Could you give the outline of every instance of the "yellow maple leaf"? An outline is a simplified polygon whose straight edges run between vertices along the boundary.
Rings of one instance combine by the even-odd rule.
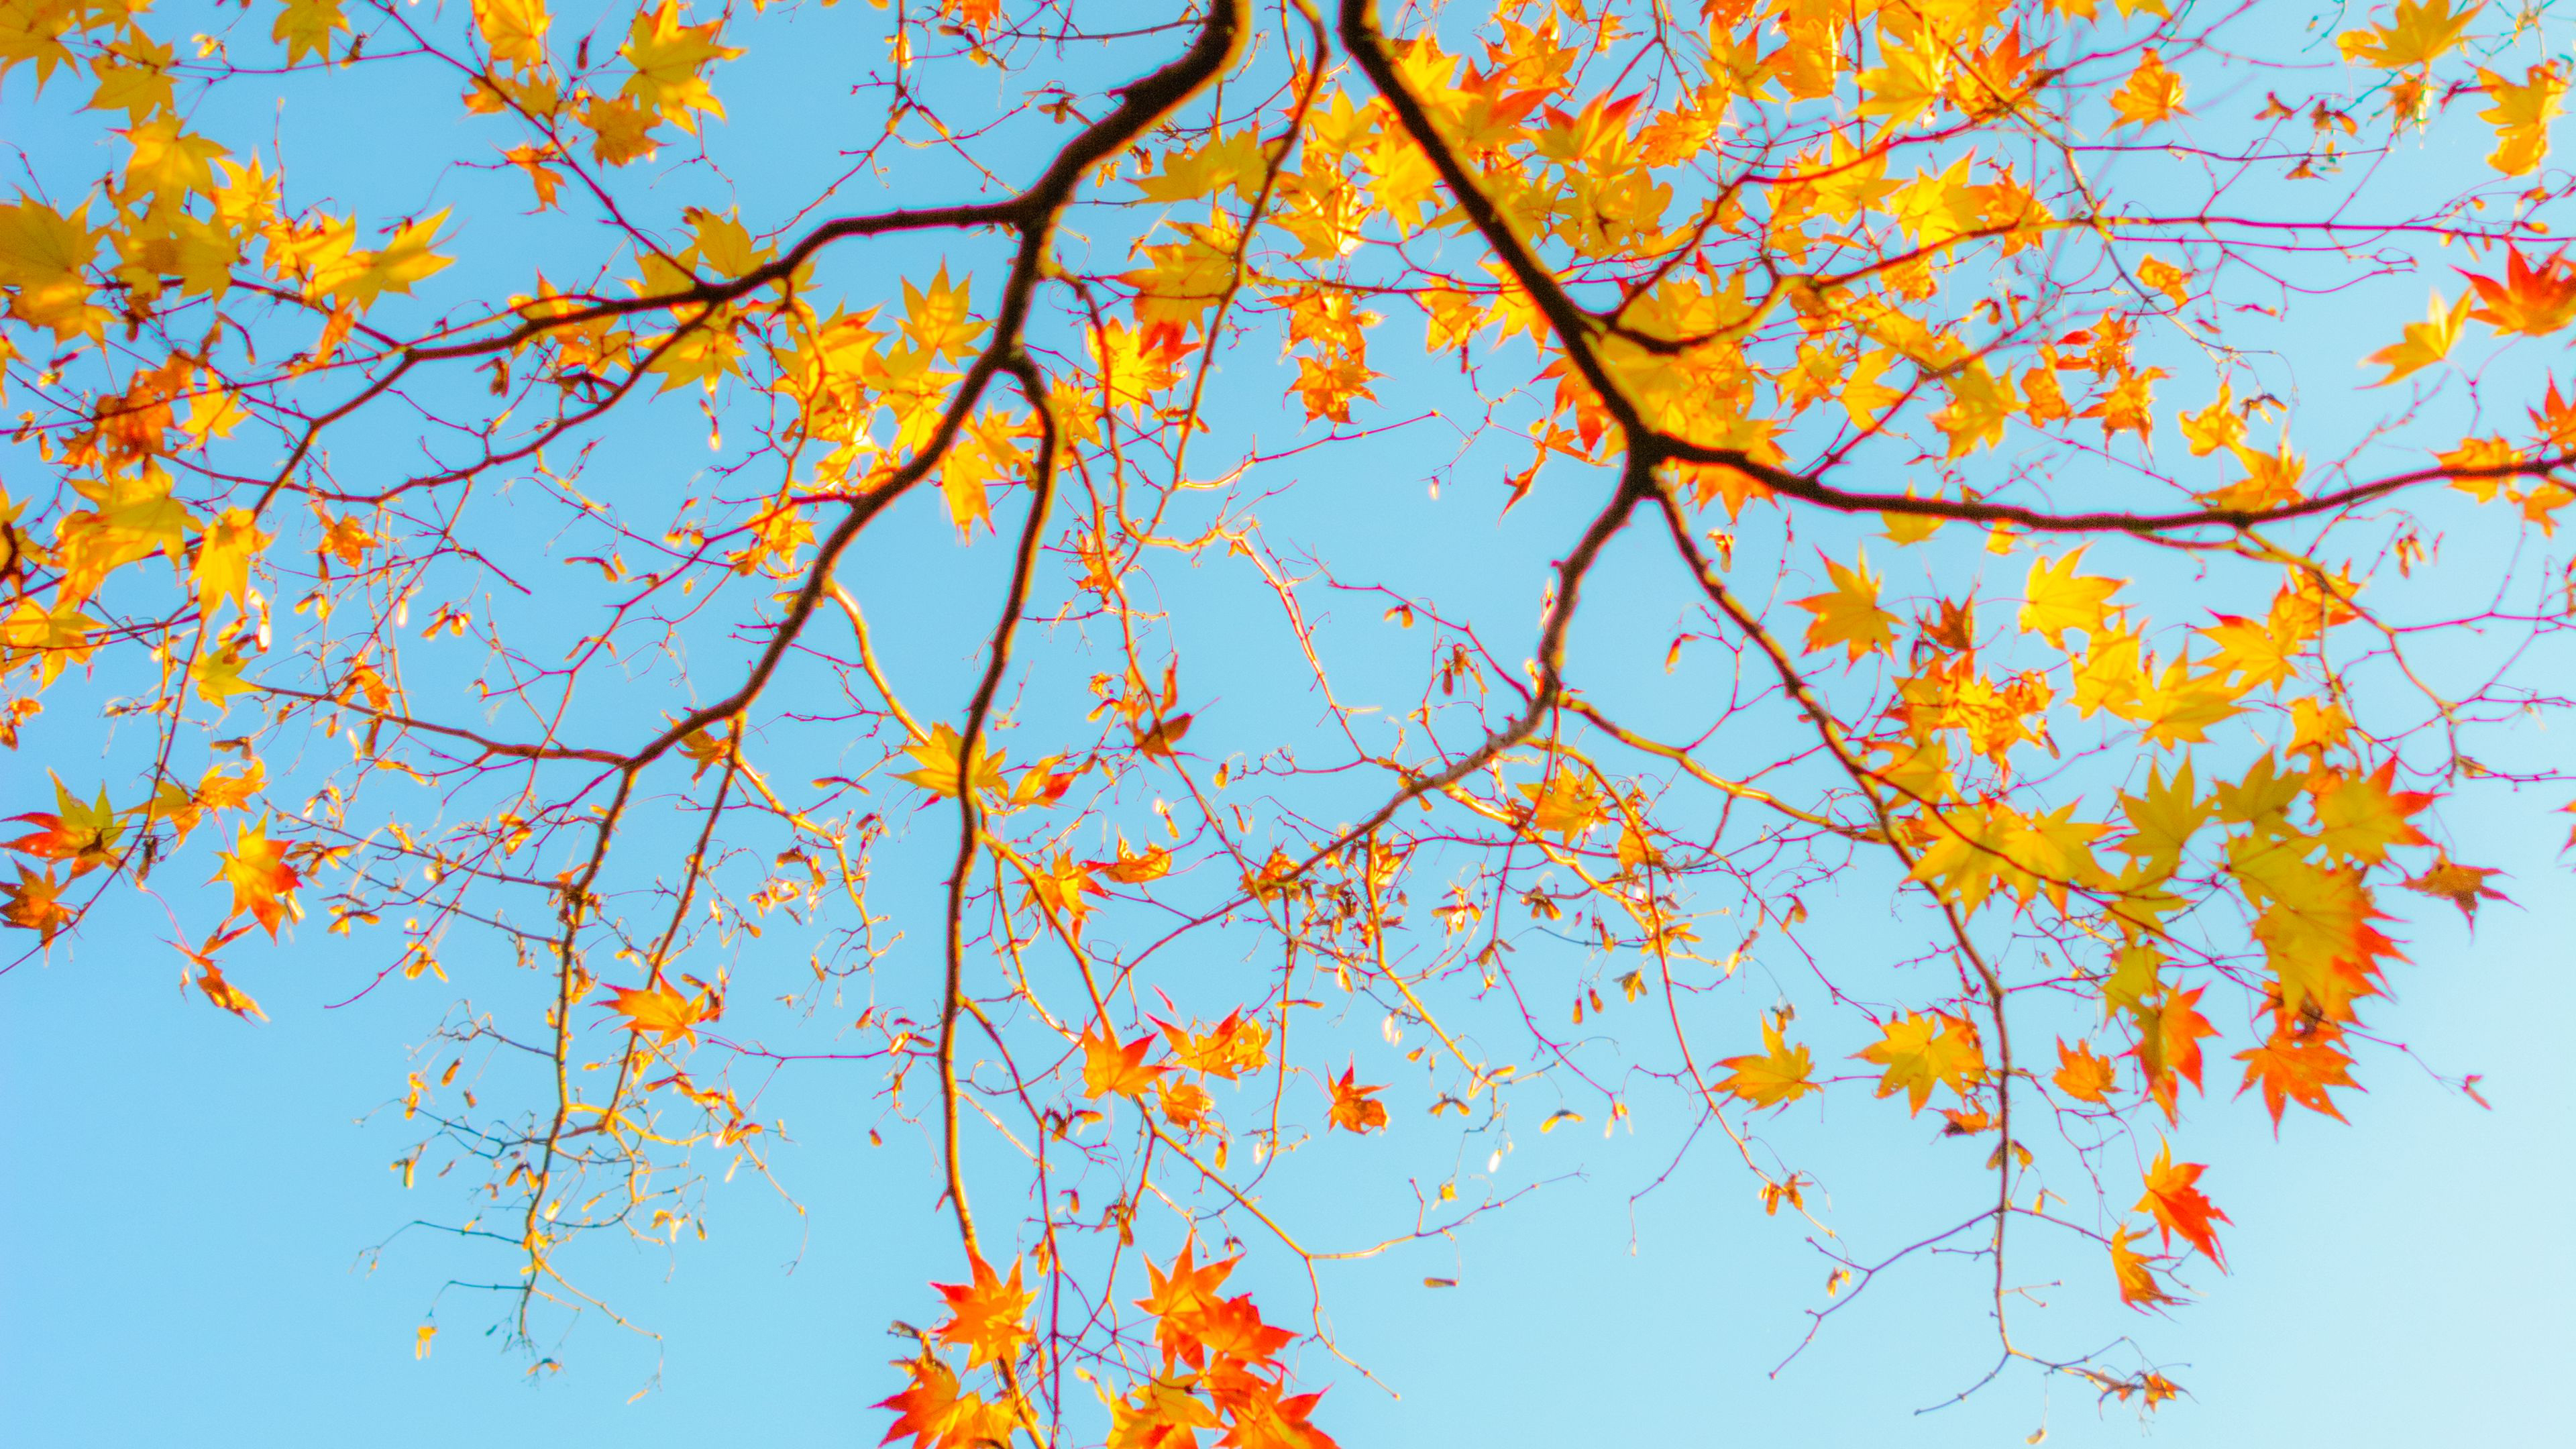
[[[2035,559],[2025,583],[2024,604],[2017,619],[2021,631],[2041,633],[2054,648],[2065,649],[2064,635],[2068,629],[2081,629],[2089,635],[2100,634],[2109,598],[2124,586],[2122,581],[2096,576],[2082,576],[2076,572],[2085,551],[2081,547],[2060,560]]]
[[[2563,109],[2570,84],[2561,63],[2528,66],[2524,81],[2518,85],[2483,67],[2477,68],[2482,87],[2493,104],[2478,116],[2496,128],[2498,146],[2486,159],[2501,175],[2514,176],[2534,172],[2549,152],[2548,125]]]
[[[2393,21],[2342,33],[2336,40],[2345,60],[2395,70],[2427,65],[2458,43],[2468,23],[2482,7],[2483,0],[2470,0],[2462,10],[2452,11],[2451,0],[2398,0]]]
[[[1881,1025],[1882,1040],[1855,1054],[1855,1058],[1885,1068],[1875,1095],[1882,1098],[1903,1091],[1909,1096],[1910,1114],[1919,1113],[1937,1083],[1946,1084],[1964,1100],[1969,1088],[1985,1080],[1985,1063],[1975,1026],[1962,1017],[1940,1012],[1919,1015],[1910,1012]]]
[[[930,737],[908,746],[905,752],[917,763],[915,769],[898,774],[895,778],[915,784],[937,796],[952,797],[959,792],[961,780],[969,781],[980,791],[999,792],[1005,788],[1000,769],[1006,755],[997,751],[987,755],[979,738],[971,757],[962,768],[959,756],[963,740],[956,730],[945,722],[934,723]]]
[[[592,154],[601,164],[615,167],[653,158],[661,143],[652,134],[659,120],[653,111],[630,98],[591,96],[583,107],[581,121],[593,131]]]
[[[2368,386],[2385,386],[2446,358],[2455,343],[2472,305],[2473,294],[2467,293],[2446,310],[2438,290],[2431,294],[2426,321],[2406,324],[2401,328],[2401,340],[2362,359],[2364,364],[2389,367],[2387,374]]]
[[[250,565],[273,539],[257,528],[252,510],[234,507],[209,524],[201,538],[193,571],[200,610],[210,620],[221,603],[228,599],[239,603],[247,589]]]
[[[2149,722],[2144,737],[2150,743],[2168,745],[2206,742],[2208,728],[2242,712],[2236,701],[2246,689],[2229,685],[2227,670],[2214,670],[2195,675],[2190,672],[2188,659],[2177,657],[2150,687],[2141,691],[2143,715]]]
[[[714,63],[739,57],[743,51],[717,43],[723,19],[692,26],[680,24],[678,0],[664,0],[655,11],[637,11],[621,54],[635,71],[619,92],[646,111],[694,135],[697,112],[724,118],[725,112],[702,71]]]
[[[1854,566],[1848,570],[1828,557],[1822,558],[1834,589],[1794,602],[1816,616],[1808,628],[1804,647],[1811,653],[1841,644],[1847,647],[1849,659],[1856,661],[1869,652],[1891,650],[1896,617],[1878,606],[1880,582],[1868,572],[1865,550],[1857,552]]]
[[[531,72],[547,64],[545,37],[552,21],[544,0],[472,0],[473,18],[493,59]]]
[[[328,64],[330,37],[335,32],[351,30],[350,23],[341,12],[343,0],[284,0],[284,4],[272,27],[272,38],[285,44],[287,65],[292,66],[308,55]]]
[[[350,249],[333,261],[317,267],[308,288],[312,295],[331,298],[363,310],[385,293],[407,294],[415,283],[448,267],[454,260],[431,252],[438,230],[450,213],[444,208],[434,215],[399,228],[382,249],[370,251]]]
[[[16,204],[0,208],[0,286],[10,290],[8,314],[33,326],[50,328],[58,341],[81,335],[97,335],[113,314],[91,304],[92,288],[84,272],[96,253],[99,234],[86,225],[86,203],[64,213],[22,193]]]
[[[2157,48],[2143,49],[2138,64],[2122,88],[2111,97],[2111,105],[2120,118],[2110,128],[2115,131],[2125,125],[2151,126],[2190,112],[2181,104],[2187,90],[2183,80],[2165,67]]]
[[[917,348],[931,356],[953,360],[963,358],[988,325],[969,316],[971,278],[962,277],[951,283],[943,260],[928,289],[918,288],[908,279],[902,281],[906,315],[901,328]]]
[[[1806,1093],[1820,1089],[1810,1078],[1812,1063],[1808,1046],[1787,1044],[1779,1026],[1766,1021],[1763,1032],[1765,1053],[1721,1060],[1716,1065],[1729,1069],[1732,1075],[1716,1084],[1718,1090],[1729,1092],[1759,1108],[1783,1107]]]

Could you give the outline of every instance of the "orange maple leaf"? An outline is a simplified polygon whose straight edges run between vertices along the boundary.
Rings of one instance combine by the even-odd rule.
[[[695,1044],[694,1026],[722,1014],[709,992],[685,997],[658,975],[644,988],[610,987],[608,1004],[612,1010],[626,1017],[629,1031],[654,1035],[663,1044],[676,1034]]]
[[[2087,1042],[2071,1048],[2061,1039],[2057,1044],[2062,1066],[2051,1077],[2058,1087],[2072,1096],[2088,1102],[2103,1103],[2116,1082],[2112,1061],[2095,1054]]]
[[[1156,1082],[1158,1103],[1166,1119],[1186,1133],[1197,1134],[1215,1108],[1213,1098],[1204,1088],[1194,1082],[1163,1079]]]
[[[46,861],[65,860],[72,862],[71,878],[75,879],[93,868],[118,863],[115,847],[124,829],[102,786],[95,803],[83,803],[56,778],[57,812],[29,812],[9,818],[36,826],[37,830],[6,843],[5,847]]]
[[[2576,319],[2576,266],[2561,253],[2548,257],[2535,266],[2516,248],[2509,248],[2506,276],[2500,280],[2462,271],[2484,305],[2469,314],[2504,333],[2544,336],[2562,329]]]
[[[1308,1421],[1321,1393],[1283,1395],[1281,1383],[1221,1361],[1204,1378],[1212,1397],[1229,1420],[1226,1435],[1220,1439],[1218,1449],[1337,1449],[1336,1442]]]
[[[246,1020],[255,1017],[264,1022],[268,1019],[256,1001],[247,993],[228,982],[220,968],[211,961],[200,959],[202,971],[195,982],[213,1004]]]
[[[2150,1264],[2160,1260],[2158,1256],[2139,1254],[2127,1246],[2134,1234],[2124,1226],[2115,1231],[2110,1244],[2110,1254],[2122,1301],[2133,1308],[2142,1309],[2157,1304],[2177,1301],[2156,1281]]]
[[[1157,1335],[1167,1366],[1176,1360],[1188,1362],[1193,1368],[1204,1366],[1205,1357],[1199,1331],[1207,1313],[1222,1301],[1217,1293],[1239,1259],[1229,1258],[1200,1265],[1194,1262],[1195,1240],[1187,1240],[1166,1268],[1158,1268],[1148,1259],[1146,1264],[1151,1292],[1134,1303],[1158,1320]]]
[[[292,895],[302,882],[301,874],[286,860],[292,846],[267,836],[265,819],[257,827],[245,825],[238,830],[233,852],[218,852],[219,869],[216,877],[231,886],[233,896],[230,917],[247,913],[275,939],[281,921],[301,918],[301,908]]]
[[[972,1281],[964,1285],[932,1284],[948,1303],[949,1317],[932,1335],[944,1344],[965,1346],[969,1353],[969,1372],[993,1362],[1015,1362],[1019,1347],[1032,1335],[1022,1321],[1036,1295],[1034,1290],[1022,1288],[1021,1263],[1015,1258],[1009,1279],[1003,1280],[979,1254],[970,1254]]]
[[[1264,1323],[1249,1293],[1210,1303],[1198,1313],[1191,1329],[1200,1347],[1211,1353],[1246,1364],[1266,1362],[1296,1336],[1291,1331]]]
[[[1269,1031],[1258,1022],[1246,1020],[1238,1009],[1204,1033],[1195,1033],[1156,1018],[1156,1023],[1164,1031],[1175,1063],[1184,1069],[1225,1080],[1235,1080],[1244,1072],[1260,1070],[1268,1061]]]
[[[2304,1023],[2279,1025],[2266,1043],[2236,1054],[2236,1059],[2247,1063],[2239,1095],[2259,1084],[2277,1134],[2285,1106],[2291,1101],[2342,1122],[2346,1120],[2327,1095],[2330,1086],[2360,1089],[2348,1074],[2352,1059],[2340,1048],[2341,1028],[2332,1023]]]
[[[2143,49],[2137,66],[2121,89],[2110,98],[2112,107],[2119,117],[2110,128],[2113,132],[2125,125],[2150,126],[2189,112],[2182,104],[2187,89],[2183,80],[2165,67],[2156,48]]]
[[[39,874],[22,865],[18,869],[18,882],[1,888],[6,897],[5,904],[0,904],[0,919],[13,927],[38,931],[41,944],[48,945],[57,933],[75,920],[74,913],[58,901],[62,885],[49,871]]]
[[[1007,1441],[1014,1421],[1004,1406],[986,1404],[977,1393],[960,1393],[956,1373],[937,1357],[926,1352],[919,1359],[897,1362],[911,1376],[906,1388],[876,1406],[898,1410],[898,1418],[879,1443],[890,1443],[908,1434],[914,1437],[914,1449],[950,1449],[954,1446],[976,1446]]]
[[[2140,1037],[2129,1054],[2138,1059],[2152,1099],[2164,1110],[2170,1123],[2178,1118],[2178,1083],[2186,1079],[2197,1089],[2202,1087],[2203,1056],[2198,1039],[2216,1035],[2217,1031],[2195,1007],[2206,988],[2196,988],[2186,991],[2168,989],[2155,1005],[2138,1007],[2133,1013]]]
[[[1131,852],[1122,835],[1118,845],[1117,857],[1111,861],[1090,861],[1085,863],[1093,870],[1120,884],[1142,884],[1158,878],[1168,873],[1171,863],[1170,851],[1161,847],[1150,847],[1142,852]]]
[[[1359,1134],[1386,1128],[1389,1120],[1388,1110],[1384,1104],[1373,1099],[1372,1094],[1384,1090],[1383,1085],[1360,1085],[1355,1082],[1355,1063],[1339,1079],[1329,1084],[1332,1100],[1328,1115],[1328,1125]]]
[[[1150,1033],[1122,1046],[1105,1026],[1095,1033],[1087,1033],[1080,1042],[1085,1055],[1084,1074],[1084,1095],[1094,1098],[1110,1095],[1139,1096],[1168,1067],[1162,1064],[1145,1064],[1144,1057],[1155,1039]]]
[[[2169,1145],[2160,1145],[2160,1153],[2145,1177],[2146,1195],[2134,1206],[2151,1212],[2159,1228],[2161,1240],[2169,1245],[2172,1234],[2179,1233],[2197,1250],[2224,1270],[2225,1260],[2211,1223],[2232,1221],[2195,1185],[2206,1165],[2172,1162]]]

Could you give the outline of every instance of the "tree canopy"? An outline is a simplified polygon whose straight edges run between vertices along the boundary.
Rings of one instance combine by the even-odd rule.
[[[0,734],[9,746],[10,960],[64,959],[114,913],[160,919],[210,1033],[281,1007],[400,995],[420,1036],[392,1073],[408,1145],[393,1165],[459,1276],[418,1331],[496,1321],[531,1351],[575,1316],[630,1317],[585,1271],[605,1242],[702,1238],[761,1175],[792,1197],[797,1149],[760,1094],[779,1073],[828,1076],[950,1225],[883,1378],[886,1439],[914,1445],[1330,1446],[1334,1264],[1477,1229],[1540,1184],[1505,1157],[1576,1124],[1726,1161],[1820,1278],[1808,1339],[1935,1254],[1972,1258],[1990,1368],[2149,1410],[2180,1392],[2176,1306],[2227,1269],[2228,1191],[2264,1162],[2194,1157],[2193,1119],[2254,1112],[2275,1134],[2342,1117],[2374,1072],[2430,1070],[2475,1111],[2480,1079],[2389,1035],[2431,932],[2507,900],[2496,839],[2569,803],[2544,727],[2569,711],[2576,386],[2553,372],[2576,306],[2550,131],[2571,79],[2563,21],[2478,0],[2337,11],[2170,0],[879,1],[857,4],[0,0],[0,99],[20,148],[0,231],[9,439],[0,517]],[[1819,1161],[1859,1112],[1920,1121],[1907,1172],[1976,1186],[1978,1207],[1887,1243],[1842,1235]],[[2061,1293],[2140,1311],[2133,1343],[2075,1341],[2027,1291],[2026,1259],[2082,1262]],[[1286,1206],[1368,1173],[1401,1190],[1321,1237]],[[331,137],[397,101],[455,122]],[[294,969],[292,943],[336,939],[332,980]]]

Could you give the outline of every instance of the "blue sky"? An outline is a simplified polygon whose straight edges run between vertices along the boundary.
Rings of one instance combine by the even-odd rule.
[[[2026,1371],[1928,1415],[1987,1367],[1978,1265],[1935,1260],[1879,1281],[1790,1365],[1828,1265],[1787,1221],[1762,1215],[1748,1178],[1703,1152],[1663,1178],[1677,1121],[1643,1117],[1635,1135],[1520,1133],[1492,1185],[1528,1195],[1462,1232],[1325,1272],[1338,1341],[1378,1382],[1306,1348],[1300,1375],[1332,1386],[1320,1421],[1345,1444],[1889,1439],[1934,1445],[2131,1442],[2408,1444],[2442,1433],[2534,1442],[2564,1415],[2549,1389],[2569,1347],[2576,1261],[2559,1226],[2572,1191],[2562,1025],[2576,1008],[2562,818],[2529,796],[2453,824],[2511,893],[2471,934],[2443,908],[2415,912],[2383,1024],[2443,1075],[2484,1072],[2485,1112],[2388,1050],[2369,1056],[2349,1127],[2295,1113],[2275,1136],[2254,1102],[2223,1103],[2233,1068],[2213,1061],[2210,1099],[2180,1134],[2231,1217],[2229,1276],[2193,1265],[2197,1301],[2162,1316],[2110,1305],[2098,1257],[2035,1246],[2019,1265],[2056,1349],[2103,1348],[2126,1336],[2191,1392],[2152,1421]],[[791,1069],[764,1089],[796,1141],[776,1158],[793,1208],[747,1174],[716,1192],[713,1239],[672,1252],[593,1247],[595,1281],[658,1340],[585,1318],[532,1369],[474,1293],[444,1286],[487,1268],[415,1218],[448,1216],[432,1182],[407,1194],[385,1164],[408,1145],[393,1092],[440,1001],[424,985],[331,1007],[382,963],[309,922],[259,977],[272,1022],[250,1029],[183,993],[160,911],[134,909],[0,982],[0,1090],[14,1106],[0,1140],[0,1418],[25,1445],[436,1444],[612,1434],[630,1445],[874,1443],[904,1346],[886,1323],[931,1314],[925,1281],[959,1274],[922,1134],[881,1114],[862,1083]],[[1281,468],[1298,489],[1267,516],[1280,537],[1332,542],[1352,573],[1404,580],[1490,617],[1527,621],[1543,569],[1599,496],[1603,480],[1564,468],[1497,522],[1499,450],[1451,466],[1455,437],[1434,424]],[[290,81],[281,119],[295,198],[400,214],[456,205],[467,256],[438,295],[461,298],[592,244],[572,223],[511,221],[525,186],[509,172],[444,177],[386,160],[480,150],[498,133],[458,119],[448,78],[381,67],[364,84]],[[775,224],[840,162],[814,137],[862,127],[869,102],[842,94],[876,13],[848,6],[779,20],[791,40],[725,86],[729,177],[667,172],[655,203],[739,204],[754,225]],[[1765,1124],[1836,1188],[1831,1221],[1864,1257],[1970,1211],[1990,1180],[1918,1122],[1846,1088]],[[943,715],[963,705],[972,666],[951,600],[983,620],[998,548],[958,550],[935,496],[912,499],[852,562],[897,678]],[[1281,1179],[1273,1203],[1329,1247],[1410,1221],[1410,1190],[1483,1156],[1399,1113],[1397,1129]],[[1213,740],[1250,739],[1297,701],[1257,594],[1237,576],[1172,572]],[[2265,338],[2301,387],[2301,438],[2322,451],[2377,413],[2347,364],[2420,314],[2423,276],[2402,276],[2300,314]],[[1614,550],[1580,644],[1604,675],[1656,669],[1680,609],[1641,541]],[[596,469],[649,497],[696,489],[705,422],[679,394],[622,433]],[[1001,251],[991,241],[886,244],[826,272],[863,301],[942,256],[990,281]],[[1811,950],[1884,956],[1884,882],[1864,879],[1812,905]],[[79,172],[92,123],[12,89],[8,114],[41,165]],[[15,797],[92,749],[93,725],[58,708],[5,765]],[[2484,130],[2452,123],[2402,161],[2395,186],[2432,184],[2483,154]],[[2440,563],[2476,589],[2502,567],[2507,534],[2461,527]],[[1244,1270],[1277,1320],[1301,1300],[1301,1278],[1256,1247]],[[354,473],[402,466],[407,434],[352,436],[336,464]],[[933,157],[906,158],[898,199],[965,184]],[[1747,1022],[1795,973],[1759,958],[1741,987]],[[1278,376],[1247,365],[1219,383],[1247,409],[1269,406]],[[1444,395],[1394,367],[1380,398],[1398,416]],[[1356,1009],[1334,1019],[1354,1055],[1375,1049],[1376,1018]],[[886,853],[945,849],[947,821],[930,815]],[[2488,373],[2510,393],[2556,360],[2518,356]],[[1375,609],[1342,609],[1335,637],[1372,639]],[[926,869],[895,862],[888,892],[917,901]],[[411,1330],[434,1312],[438,1351],[415,1362]],[[266,129],[255,107],[199,123]],[[1355,513],[1384,522],[1352,539],[1329,530]],[[2549,761],[2548,739],[2527,733],[2512,748]],[[131,740],[101,741],[111,779]]]

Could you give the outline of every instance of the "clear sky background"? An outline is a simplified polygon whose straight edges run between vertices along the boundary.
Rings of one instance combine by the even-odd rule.
[[[2190,1393],[2152,1420],[2024,1371],[1933,1413],[1988,1366],[1978,1264],[1936,1261],[1880,1280],[1792,1363],[1828,1266],[1786,1221],[1762,1216],[1748,1178],[1703,1152],[1664,1178],[1674,1123],[1520,1136],[1494,1184],[1540,1189],[1460,1235],[1327,1270],[1328,1306],[1345,1350],[1378,1380],[1306,1350],[1300,1377],[1332,1387],[1318,1421],[1344,1443],[1849,1442],[2130,1444],[2546,1442],[2561,1423],[2576,1266],[2563,1226],[2576,1183],[2564,1074],[2576,921],[2554,797],[2452,822],[2515,901],[2489,905],[2474,936],[2444,906],[2413,911],[2381,1024],[2443,1075],[2484,1072],[2485,1111],[2389,1050],[2367,1052],[2349,1126],[2293,1112],[2277,1140],[2255,1102],[2223,1103],[2235,1069],[2213,1059],[2210,1099],[2177,1135],[2232,1218],[2229,1276],[2193,1264],[2194,1301],[2165,1315],[2119,1309],[2096,1252],[2022,1261],[2056,1349],[2103,1348],[2126,1335]],[[959,1273],[921,1134],[884,1123],[863,1082],[787,1072],[762,1099],[797,1139],[776,1160],[795,1209],[747,1175],[716,1194],[713,1240],[672,1253],[594,1243],[595,1280],[659,1340],[585,1319],[535,1369],[496,1332],[486,1301],[441,1286],[476,1272],[444,1237],[412,1225],[433,1184],[406,1194],[385,1164],[408,1145],[393,1092],[437,1006],[426,985],[329,1010],[382,962],[309,922],[259,979],[271,1023],[250,1028],[182,992],[161,908],[136,905],[0,982],[0,1443],[34,1446],[530,1443],[872,1445],[889,1419],[869,1406],[899,1386],[888,1320],[932,1316],[926,1281]],[[510,221],[525,191],[515,174],[453,174],[424,196],[425,157],[483,153],[499,133],[460,119],[449,77],[386,66],[359,84],[290,80],[280,118],[291,196],[383,215],[457,205],[466,262],[438,280],[438,298],[520,286],[530,261],[587,244],[569,225]],[[1283,537],[1358,514],[1386,522],[1350,559],[1458,599],[1525,601],[1603,484],[1567,469],[1498,523],[1500,455],[1473,455],[1431,496],[1456,444],[1429,427],[1283,469],[1300,491],[1269,517]],[[769,21],[767,46],[720,79],[729,180],[671,172],[669,197],[739,205],[754,228],[780,223],[872,115],[846,82],[879,58],[877,12],[848,5]],[[1970,1212],[1991,1180],[1930,1143],[1935,1131],[1848,1087],[1791,1109],[1777,1127],[1838,1190],[1830,1219],[1864,1257]],[[982,621],[993,546],[962,555],[933,495],[909,501],[848,571],[882,617],[888,669],[946,714],[964,701],[971,659],[935,626],[960,596]],[[2422,314],[2423,276],[2332,298],[2267,339],[2301,383],[2302,439],[2324,452],[2379,412],[2349,363]],[[1331,1247],[1410,1221],[1406,1179],[1447,1173],[1455,1139],[1398,1114],[1396,1130],[1286,1178],[1273,1203]],[[1191,581],[1217,739],[1263,733],[1278,645],[1250,595]],[[1641,549],[1612,557],[1582,647],[1653,670],[1676,618]],[[642,490],[687,492],[706,453],[695,407],[670,404],[620,439],[611,460]],[[98,742],[109,778],[131,764],[99,726],[55,710],[0,767],[15,802]],[[76,173],[93,127],[59,91],[32,102],[16,76],[0,113],[43,171]],[[1884,956],[1884,881],[1857,880],[1842,896],[1810,901],[1818,953]],[[2402,161],[2425,186],[2479,163],[2487,133],[2456,115]],[[833,264],[855,298],[872,299],[944,247],[906,242]],[[2439,560],[2475,593],[2503,566],[2504,533],[2458,534]],[[1277,1320],[1301,1288],[1256,1248],[1244,1271]],[[2554,348],[2504,362],[2489,380],[2515,393],[2561,362]],[[398,467],[405,436],[350,439],[345,467]],[[960,179],[905,170],[902,203],[966,194]],[[1438,395],[1394,369],[1378,392],[1393,416]],[[996,244],[945,242],[957,267],[998,275]],[[1248,366],[1223,385],[1266,407],[1278,377]],[[934,816],[884,853],[946,846],[947,820]],[[435,1311],[437,1353],[415,1362],[411,1330]],[[918,891],[927,874],[890,864],[890,891]],[[244,112],[216,134],[266,129]],[[1748,1021],[1774,987],[1748,986]]]

